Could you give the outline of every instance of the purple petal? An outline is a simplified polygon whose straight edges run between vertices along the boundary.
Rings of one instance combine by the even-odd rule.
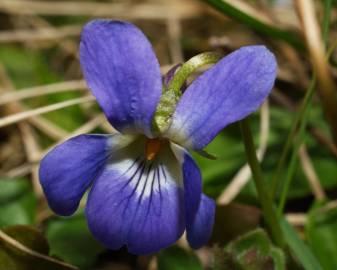
[[[111,249],[118,249],[127,244],[129,252],[136,254],[146,254],[158,251],[172,244],[179,239],[185,228],[183,188],[181,170],[180,166],[171,151],[167,149],[160,154],[154,162],[146,161],[142,154],[145,147],[143,142],[137,141],[114,158],[95,182],[88,198],[86,213],[89,227],[95,238]]]
[[[186,214],[186,223],[193,221],[195,215],[199,207],[200,200],[202,191],[202,182],[201,173],[197,165],[193,159],[187,151],[183,148],[176,144],[171,143],[171,147],[176,157],[179,161],[181,165],[183,170],[184,188],[185,204]]]
[[[197,249],[201,247],[207,243],[211,236],[213,228],[214,223],[215,209],[215,204],[214,200],[210,198],[203,194],[202,193],[201,199],[198,210],[194,218],[193,222],[187,222],[187,239],[191,247]]]
[[[213,227],[215,210],[215,204],[213,200],[202,194],[202,182],[200,170],[193,159],[186,150],[176,144],[172,144],[172,148],[176,156],[181,162],[183,169],[184,186],[185,206],[186,211],[185,215],[186,219],[186,225],[187,239],[191,247],[195,248],[199,248],[207,243],[211,235]]]
[[[60,145],[57,146],[46,155],[41,161],[39,173],[41,184],[50,207],[56,214],[67,216],[73,214],[76,210],[81,199],[84,193],[100,171],[105,163],[108,154],[107,150],[108,140],[109,136],[99,135],[81,135],[70,139]]]
[[[85,26],[81,36],[80,51],[80,59],[83,72],[88,85],[104,112],[111,124],[117,129],[122,132],[136,133],[141,132],[151,137],[151,128],[152,118],[161,95],[162,87],[160,68],[157,59],[149,42],[142,32],[133,24],[125,22],[105,20],[95,20],[90,22]]]
[[[198,78],[190,85],[182,97],[178,104],[172,119],[172,123],[166,134],[167,137],[187,148],[200,149],[204,148],[217,134],[222,129],[229,124],[242,119],[256,110],[263,102],[273,87],[276,75],[277,66],[274,55],[263,46],[246,46],[228,55]]]

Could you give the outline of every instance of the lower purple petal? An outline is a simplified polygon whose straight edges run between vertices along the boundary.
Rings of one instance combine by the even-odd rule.
[[[137,142],[126,149],[124,153],[120,153],[118,158],[111,160],[101,175],[95,182],[88,198],[86,213],[89,227],[94,236],[109,248],[118,249],[127,244],[129,252],[136,254],[146,254],[158,251],[172,244],[179,239],[185,229],[184,204],[181,169],[171,151],[165,151],[153,162],[147,161],[140,152],[145,150],[143,142]]]

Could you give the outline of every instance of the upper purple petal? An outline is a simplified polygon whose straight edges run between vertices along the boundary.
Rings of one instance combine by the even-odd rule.
[[[229,124],[242,119],[256,110],[261,105],[272,89],[276,77],[277,65],[274,55],[267,49],[263,46],[247,46],[235,51],[224,58],[194,81],[192,83],[185,92],[177,105],[176,110],[172,118],[172,123],[167,132],[166,136],[172,140],[188,148],[192,148],[198,150],[204,148],[217,134],[222,129]]]
[[[108,140],[109,136],[99,135],[80,135],[69,140],[57,146],[46,155],[41,161],[39,173],[41,185],[50,207],[56,214],[68,216],[74,213],[84,193],[91,183],[95,178],[102,168],[108,155],[107,150]]]
[[[126,22],[106,20],[95,20],[90,22],[84,27],[81,38],[80,49],[80,60],[82,69],[87,83],[111,124],[120,132],[141,133],[151,136],[151,128],[152,118],[161,95],[162,87],[160,68],[157,59],[149,42],[142,32],[134,25]]]
[[[89,228],[95,237],[110,249],[120,249],[124,244],[128,246],[128,251],[135,254],[146,254],[158,251],[176,242],[182,234],[185,228],[183,185],[180,165],[168,148],[160,154],[154,162],[147,161],[143,154],[145,147],[144,142],[138,140],[113,157],[108,163],[102,174],[97,178],[89,195],[86,210],[86,214]]]

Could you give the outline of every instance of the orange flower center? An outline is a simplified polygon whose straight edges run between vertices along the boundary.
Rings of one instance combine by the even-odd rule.
[[[148,139],[146,143],[146,157],[148,161],[150,161],[154,159],[161,149],[164,143],[164,141],[160,139],[156,138],[154,139]]]

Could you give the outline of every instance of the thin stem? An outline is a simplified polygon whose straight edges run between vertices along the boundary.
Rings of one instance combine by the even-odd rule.
[[[282,214],[284,209],[290,185],[293,178],[294,173],[298,163],[297,154],[299,152],[294,150],[292,153],[285,180],[282,189],[278,206],[277,211],[277,216],[280,217],[281,217]]]
[[[309,105],[315,91],[316,81],[316,77],[314,76],[311,81],[309,86],[307,90],[301,106],[293,122],[284,147],[282,151],[281,156],[277,164],[277,166],[271,182],[271,198],[273,201],[275,197],[280,184],[280,177],[283,167],[284,169],[285,162],[291,148],[291,146],[299,126],[301,123],[302,119],[307,113],[308,109],[308,105]]]
[[[280,217],[284,209],[285,204],[290,185],[294,175],[298,162],[298,156],[299,150],[305,138],[305,128],[307,123],[308,117],[308,113],[306,113],[303,117],[302,121],[301,121],[299,129],[298,134],[295,140],[294,145],[293,151],[291,157],[289,166],[287,172],[285,183],[283,186],[281,193],[280,200],[278,207],[278,211],[277,212],[279,217]],[[311,101],[309,101],[307,108],[308,112],[310,109]]]
[[[273,203],[264,182],[260,165],[256,155],[256,152],[250,128],[248,119],[243,119],[245,120],[240,121],[240,126],[245,148],[247,159],[251,169],[253,177],[254,182],[257,190],[258,196],[262,209],[264,217],[271,233],[273,239],[278,246],[283,247],[284,245],[284,241],[281,229],[276,215],[273,209]]]

